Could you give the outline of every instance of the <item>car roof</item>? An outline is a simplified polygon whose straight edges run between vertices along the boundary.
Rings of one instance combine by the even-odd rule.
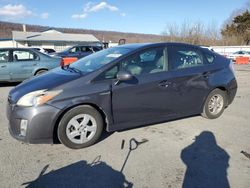
[[[96,44],[79,44],[70,46],[71,47],[100,47],[100,45]]]
[[[19,48],[20,47],[9,47],[5,48],[0,48],[0,50],[33,50],[37,47],[25,47],[27,48],[23,47]]]
[[[159,43],[136,43],[126,44],[118,46],[115,47],[117,47],[133,49],[135,49],[147,47],[154,47],[162,45],[168,45],[172,44],[189,46],[194,47],[200,47],[198,46],[186,43],[170,42],[161,42]],[[36,47],[25,47],[27,48],[23,47],[19,48],[15,47],[9,47],[7,48],[0,48],[1,49],[14,49],[12,50],[17,49],[22,50],[27,49],[31,49],[31,50],[35,48]],[[96,46],[94,45],[76,45],[74,46],[71,47],[82,46]]]
[[[154,47],[162,45],[182,45],[194,47],[200,47],[195,45],[185,43],[171,42],[161,42],[159,43],[138,43],[126,44],[118,46],[115,47],[119,47],[124,48],[135,49],[147,47]]]

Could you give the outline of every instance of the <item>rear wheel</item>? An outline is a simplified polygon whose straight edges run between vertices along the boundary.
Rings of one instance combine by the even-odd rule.
[[[40,70],[36,72],[35,76],[37,76],[45,73],[46,72],[48,71],[46,70]]]
[[[202,114],[201,115],[206,118],[210,119],[214,119],[220,117],[223,112],[225,108],[227,100],[225,92],[219,89],[215,89],[209,94],[204,105]]]
[[[58,137],[61,142],[61,143],[70,148],[74,149],[78,149],[82,148],[87,147],[94,144],[100,137],[103,129],[103,121],[102,117],[98,111],[92,107],[87,105],[81,105],[83,106],[78,106],[72,109],[65,114],[62,118],[59,124],[58,129]]]

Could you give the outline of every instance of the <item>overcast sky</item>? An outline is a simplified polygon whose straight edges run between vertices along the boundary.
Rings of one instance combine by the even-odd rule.
[[[250,0],[211,0],[207,1],[199,0],[111,0],[103,1],[73,0],[0,0],[0,21],[7,21],[31,24],[35,24],[48,26],[90,29],[119,31],[158,34],[162,33],[167,24],[171,24],[173,23],[180,24],[184,22],[201,22],[205,24],[216,24],[218,29],[234,10],[244,7],[248,7],[250,10]]]

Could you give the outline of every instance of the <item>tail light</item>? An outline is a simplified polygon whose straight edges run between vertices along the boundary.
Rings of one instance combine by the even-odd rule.
[[[64,64],[64,59],[62,57],[60,64],[61,68],[62,67],[66,66]]]
[[[234,75],[235,73],[233,60],[230,60],[230,62],[229,66],[231,70],[233,73]]]

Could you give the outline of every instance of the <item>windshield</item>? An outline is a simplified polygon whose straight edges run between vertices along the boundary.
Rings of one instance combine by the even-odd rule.
[[[111,48],[97,52],[85,57],[70,65],[70,67],[76,68],[82,72],[88,72],[86,73],[92,72],[98,69],[116,59],[125,54],[126,54],[132,50],[132,49],[120,47],[115,47]]]

